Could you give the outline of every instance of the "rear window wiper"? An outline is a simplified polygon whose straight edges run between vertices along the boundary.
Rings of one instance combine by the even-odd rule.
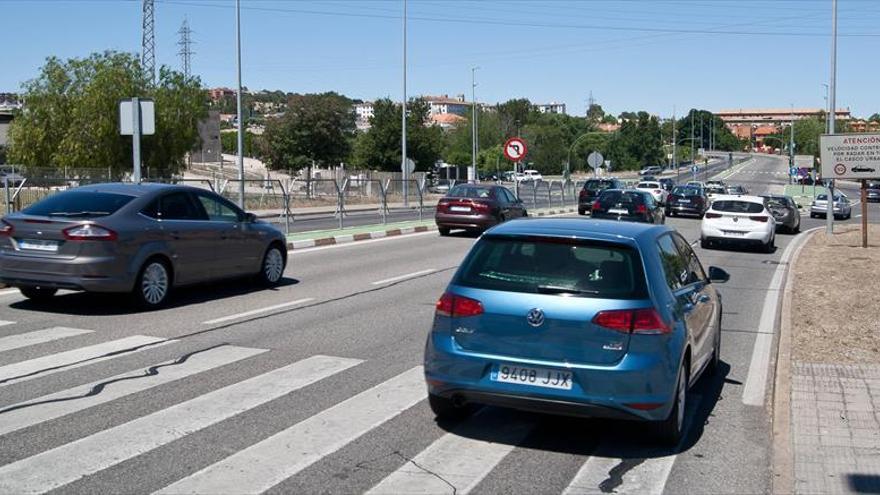
[[[600,292],[596,290],[582,290],[569,287],[546,285],[540,285],[536,287],[538,293],[545,294],[566,294],[589,295],[598,295]]]
[[[102,211],[78,211],[76,212],[52,212],[47,215],[50,216],[66,216],[70,217],[83,216],[101,216],[110,214],[110,212]]]

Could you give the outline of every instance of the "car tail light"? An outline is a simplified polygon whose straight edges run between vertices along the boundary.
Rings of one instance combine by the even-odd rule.
[[[667,334],[671,332],[671,328],[665,323],[657,311],[652,308],[642,308],[644,309],[626,310],[612,310],[599,312],[593,319],[593,323],[604,328],[624,333],[647,334]]]
[[[661,194],[662,191],[660,190],[656,189],[652,192],[654,192],[654,194]]]
[[[440,200],[438,203],[437,207],[437,211],[442,212],[446,212],[448,208],[448,201],[444,200]]]
[[[446,291],[441,297],[436,304],[436,314],[451,317],[464,317],[475,316],[483,314],[483,307],[480,301],[451,293]]]
[[[85,240],[89,241],[93,240],[102,241],[113,241],[117,239],[117,233],[111,230],[94,224],[84,224],[68,228],[63,230],[64,237],[68,240]]]
[[[597,211],[601,209],[601,206],[599,201],[598,200],[593,202],[591,208],[593,211]]]
[[[762,215],[758,216],[751,216],[749,217],[751,220],[764,223],[768,221],[768,216],[765,216]]]
[[[583,189],[579,192],[579,198],[583,199],[583,198],[587,197],[587,191]]]
[[[484,212],[489,212],[491,209],[491,205],[488,203],[476,201],[474,201],[472,205],[472,208],[477,211]]]
[[[717,213],[708,212],[705,214],[705,218],[713,219],[716,218],[721,218],[722,216],[721,214]]]
[[[645,214],[647,213],[647,209],[646,205],[637,205],[636,208],[636,213],[641,214]]]
[[[9,223],[5,221],[0,221],[0,236],[12,236],[12,235],[14,231],[14,227]]]

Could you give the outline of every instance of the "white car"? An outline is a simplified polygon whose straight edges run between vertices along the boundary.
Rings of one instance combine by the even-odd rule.
[[[542,175],[536,170],[531,169],[527,170],[524,170],[521,178],[517,176],[517,180],[522,181],[538,181],[543,180]]]
[[[733,195],[716,195],[704,216],[701,225],[701,247],[708,249],[714,245],[723,243],[760,245],[765,252],[772,252],[775,246],[775,240],[776,222],[773,216],[766,208],[765,199],[757,196]]]
[[[647,175],[654,175],[661,174],[662,172],[662,167],[658,166],[650,166],[643,169],[638,174],[642,176]]]
[[[638,183],[634,189],[651,194],[655,202],[662,204],[665,204],[669,192],[665,190],[659,182],[649,181],[644,181]]]

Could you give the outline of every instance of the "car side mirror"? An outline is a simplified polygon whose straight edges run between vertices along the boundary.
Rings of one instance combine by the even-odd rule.
[[[257,222],[257,218],[255,214],[249,212],[245,214],[245,222],[248,223],[255,223]]]
[[[710,266],[708,275],[710,282],[719,283],[724,283],[729,281],[730,277],[729,273],[722,269],[714,266]]]

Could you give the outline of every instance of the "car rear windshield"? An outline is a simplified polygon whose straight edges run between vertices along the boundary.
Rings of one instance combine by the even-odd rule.
[[[614,185],[612,181],[598,180],[588,180],[585,184],[584,189],[591,190],[603,190],[611,188]]]
[[[102,192],[66,191],[51,196],[23,210],[23,214],[39,216],[88,217],[97,217],[111,215],[136,197],[128,195]]]
[[[816,200],[823,201],[827,201],[828,197],[827,198],[827,194],[821,194],[817,195]],[[839,203],[842,199],[842,197],[840,196],[835,195],[834,197],[834,201]]]
[[[710,186],[705,190],[710,193],[719,193],[723,194],[726,190],[722,187],[718,186]]]
[[[784,198],[770,197],[765,198],[765,199],[768,206],[779,207],[784,207],[782,208],[788,207],[787,201]]]
[[[720,201],[716,201],[712,203],[712,209],[718,211],[734,213],[739,213],[754,214],[763,212],[764,208],[763,204],[747,201],[724,200]]]
[[[485,236],[479,241],[463,264],[453,283],[457,285],[483,289],[524,293],[615,299],[642,299],[648,296],[639,253],[634,249],[620,244],[568,239],[532,237]]]
[[[676,187],[672,192],[673,195],[680,196],[697,196],[701,194],[698,188],[690,187]]]
[[[641,204],[644,203],[644,196],[642,192],[628,191],[613,190],[611,191],[606,191],[601,194],[598,199],[601,204],[604,205],[619,203]]]
[[[637,185],[637,188],[650,189],[658,189],[661,187],[659,183],[653,182],[642,182]]]
[[[469,198],[491,198],[491,189],[482,187],[464,186],[455,186],[448,194],[449,197]]]

